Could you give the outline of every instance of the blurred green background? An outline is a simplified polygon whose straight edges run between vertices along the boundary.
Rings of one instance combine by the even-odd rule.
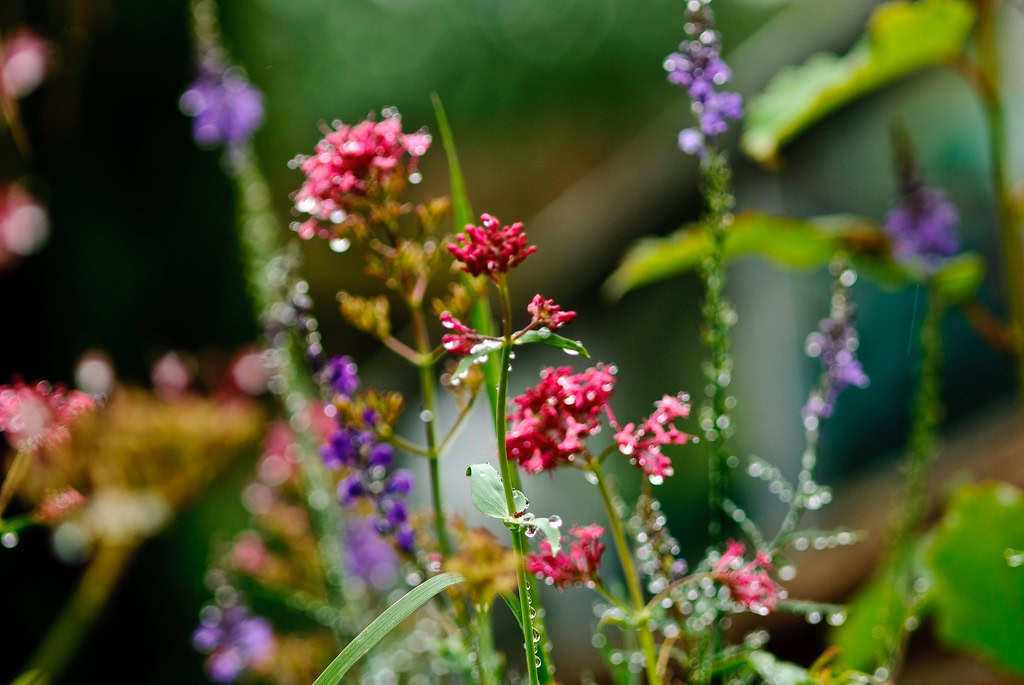
[[[225,0],[220,3],[226,44],[266,96],[267,118],[254,142],[284,228],[299,175],[285,163],[319,139],[318,121],[353,120],[395,104],[409,128],[433,124],[428,93],[439,92],[454,126],[473,206],[509,221],[523,220],[540,250],[513,284],[517,301],[541,292],[581,312],[572,334],[586,342],[594,358],[619,364],[616,415],[631,421],[666,391],[701,392],[698,322],[699,286],[692,275],[635,292],[616,304],[603,301],[596,292],[628,245],[642,235],[666,233],[699,214],[694,162],[675,149],[675,132],[690,122],[684,93],[666,83],[660,63],[682,38],[682,3],[677,0],[346,0]],[[197,150],[176,101],[194,74],[184,0],[9,0],[0,7],[0,29],[30,25],[56,43],[56,73],[22,105],[33,153],[26,159],[3,137],[0,179],[23,178],[52,214],[52,238],[42,253],[0,273],[3,337],[0,378],[71,380],[76,360],[88,349],[105,349],[125,380],[145,383],[149,365],[167,349],[227,352],[257,337],[241,271],[233,225],[234,200],[217,152]],[[738,207],[799,215],[848,212],[881,218],[894,199],[887,126],[894,115],[905,114],[927,176],[947,189],[962,211],[964,244],[997,263],[979,109],[962,82],[948,71],[932,70],[864,99],[817,126],[784,151],[786,166],[775,174],[737,158]],[[188,640],[205,596],[201,578],[211,538],[229,533],[245,522],[236,489],[248,466],[240,463],[233,475],[142,552],[63,682],[202,683],[201,659]],[[741,316],[736,331],[737,455],[754,453],[793,469],[803,446],[798,412],[818,369],[802,352],[804,337],[828,311],[828,279],[824,273],[788,274],[752,260],[734,266],[730,294]],[[893,456],[905,438],[916,293],[886,292],[862,281],[855,288],[868,390],[847,392],[824,434],[822,479],[840,481]],[[754,93],[777,68],[820,50],[845,51],[858,36],[874,1],[715,0],[718,22],[739,91]],[[80,571],[52,561],[45,533],[36,532],[0,555],[1,608],[7,626],[0,680],[14,675],[68,595]],[[354,355],[373,384],[412,392],[414,379],[341,322],[332,303],[339,288],[367,292],[358,253],[334,254],[321,241],[302,245],[327,351]],[[1011,368],[953,313],[947,320],[946,398],[950,424],[972,421],[1012,393]],[[660,489],[674,532],[692,556],[704,543],[704,459],[699,447],[675,451],[676,475]],[[534,502],[565,503],[562,518],[585,523],[598,516],[577,473],[530,481]],[[597,663],[584,630],[556,645],[564,676]],[[583,593],[570,591],[551,601],[555,624],[570,626],[590,616]],[[445,193],[448,175],[438,148],[424,158],[422,193]],[[539,365],[565,363],[555,351],[520,355],[514,386],[533,384]],[[461,454],[449,466],[448,491],[464,512],[467,508]],[[999,311],[998,273],[991,275],[980,296]],[[1008,46],[1024,44],[1019,13],[1005,27]],[[769,504],[741,477],[737,480],[755,508]],[[1012,103],[1020,104],[1021,73],[1008,73]],[[463,449],[487,449],[483,434],[468,433]],[[816,643],[791,649],[803,658],[815,654]],[[1006,64],[1024,63],[1012,46]]]

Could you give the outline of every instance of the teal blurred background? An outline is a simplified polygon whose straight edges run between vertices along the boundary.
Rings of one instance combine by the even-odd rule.
[[[667,83],[660,63],[682,38],[682,4],[676,0],[578,0],[225,0],[220,3],[226,45],[266,97],[267,120],[254,142],[285,232],[299,175],[285,163],[317,142],[319,121],[352,121],[384,106],[398,106],[408,127],[434,126],[428,94],[439,92],[452,120],[474,208],[525,223],[540,250],[516,278],[513,296],[523,303],[537,291],[581,312],[572,334],[586,342],[594,358],[619,365],[616,416],[635,420],[662,394],[685,389],[701,395],[697,281],[692,275],[644,289],[610,304],[597,291],[629,243],[644,235],[666,233],[700,213],[694,162],[675,149],[675,132],[690,123],[685,94]],[[194,72],[185,1],[10,0],[0,7],[0,29],[29,24],[55,42],[57,71],[22,107],[33,153],[24,160],[5,136],[0,178],[22,178],[51,211],[52,237],[44,252],[0,274],[4,334],[0,376],[70,380],[77,359],[88,349],[106,350],[124,380],[146,382],[148,366],[167,349],[226,353],[258,336],[244,286],[233,225],[234,199],[217,152],[197,150],[176,102]],[[933,69],[843,109],[784,150],[786,164],[778,174],[757,168],[736,154],[738,207],[798,215],[846,212],[881,218],[894,200],[887,128],[893,115],[905,115],[928,179],[945,187],[962,211],[964,244],[997,264],[980,110],[964,84],[950,72]],[[246,520],[236,493],[249,465],[240,463],[234,473],[159,538],[146,545],[63,682],[202,683],[201,660],[188,641],[205,596],[201,578],[211,540],[237,530]],[[799,409],[818,370],[802,353],[804,337],[828,311],[828,279],[824,273],[789,274],[752,260],[734,266],[730,294],[741,316],[735,336],[738,455],[757,454],[794,471],[802,448]],[[869,389],[848,391],[824,434],[822,477],[836,483],[891,460],[904,439],[913,360],[907,348],[915,323],[915,292],[887,292],[863,281],[856,285],[864,367],[873,380]],[[874,1],[715,0],[715,8],[738,90],[750,95],[777,69],[819,50],[845,51],[858,36]],[[0,586],[24,588],[0,599],[7,627],[0,679],[13,676],[71,590],[80,571],[52,561],[45,533],[36,532],[0,556]],[[337,290],[370,291],[357,253],[334,254],[320,241],[302,247],[328,352],[353,354],[372,384],[413,393],[414,377],[339,320],[334,305]],[[946,319],[948,423],[970,423],[1012,393],[1011,368],[954,313]],[[704,458],[700,447],[675,450],[676,476],[659,489],[674,531],[692,558],[704,545]],[[564,519],[586,523],[598,517],[595,498],[576,473],[528,481],[536,506],[557,505]],[[446,467],[446,487],[458,509],[470,513],[461,472],[471,455],[488,449],[483,433],[469,431]],[[584,630],[556,629],[560,676],[598,665]],[[564,628],[592,620],[582,590],[552,598],[553,621]],[[553,351],[520,355],[514,386],[533,384],[540,366],[566,362]],[[439,148],[424,158],[422,193],[446,193],[447,170]],[[1020,48],[1008,48],[1006,59],[1012,106],[1021,104]],[[736,481],[754,508],[776,512],[740,474]],[[1021,15],[1004,25],[1006,46],[1023,45]],[[991,274],[980,297],[1000,311],[998,273]],[[787,648],[807,661],[820,645],[821,633]],[[635,487],[633,472],[621,469],[621,481]]]

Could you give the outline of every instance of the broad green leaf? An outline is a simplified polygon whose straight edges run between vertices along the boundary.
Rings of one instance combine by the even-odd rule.
[[[911,283],[931,283],[948,302],[954,304],[973,294],[984,279],[984,261],[975,253],[965,253],[945,260],[933,275],[922,268],[897,262],[891,256],[889,243],[881,226],[869,219],[847,215],[833,215],[800,219],[745,212],[736,216],[728,231],[725,246],[725,257],[730,260],[756,255],[785,267],[804,269],[827,265],[841,251],[858,272],[885,288],[899,288]],[[641,239],[629,250],[620,265],[604,284],[603,291],[608,298],[618,299],[631,290],[698,268],[711,246],[707,234],[701,225],[690,225],[667,237]]]
[[[745,130],[740,145],[748,155],[763,163],[775,162],[780,147],[810,126],[851,101],[917,70],[946,62],[959,55],[974,21],[975,11],[967,0],[923,0],[916,2],[898,0],[880,5],[871,16],[866,35],[843,57],[823,52],[810,57],[804,64],[781,71],[769,82],[762,93],[752,98],[748,104]]]
[[[863,256],[863,262],[878,261],[887,253],[887,243],[881,226],[867,219],[843,215],[826,216],[803,219],[773,216],[754,212],[745,212],[737,215],[728,230],[725,248],[727,260],[757,254],[786,267],[811,268],[828,263],[840,249]],[[633,289],[698,268],[710,248],[709,236],[700,224],[691,224],[665,238],[646,238],[639,241],[628,251],[622,262],[603,287],[606,296],[616,299]]]
[[[749,653],[746,659],[767,685],[802,685],[809,682],[809,676],[807,670],[795,664],[779,660],[775,656],[768,652],[757,650]]]
[[[467,474],[471,480],[471,496],[474,506],[482,513],[489,517],[504,520],[509,518],[502,481],[500,476],[494,467],[488,464],[475,464],[467,467]]]
[[[499,340],[484,340],[474,347],[474,352],[464,357],[460,362],[453,374],[453,378],[458,378],[467,372],[473,365],[484,363],[492,358],[496,358],[495,352],[500,350],[503,343]],[[486,365],[485,367],[485,379],[486,377]]]
[[[529,506],[529,502],[524,493],[517,489],[513,489],[513,496],[517,515],[526,511],[527,507]]]
[[[946,261],[932,278],[932,285],[943,298],[952,303],[959,302],[972,295],[980,286],[984,280],[985,270],[984,260],[978,255],[974,253],[964,253]]]
[[[580,341],[575,341],[556,334],[545,328],[528,331],[516,340],[514,344],[519,345],[537,343],[559,348],[564,349],[569,354],[581,354],[585,357],[589,358],[589,354]]]
[[[933,576],[938,633],[941,639],[950,646],[967,650],[1003,668],[1024,675],[1024,567],[1007,564],[1006,550],[1024,548],[1024,492],[1008,484],[993,483],[964,487],[956,493],[936,532],[928,553],[928,560]]]
[[[342,681],[345,674],[354,664],[395,627],[431,598],[443,590],[464,580],[461,575],[454,573],[443,573],[429,579],[417,586],[387,609],[356,636],[331,663],[315,681],[313,685],[334,685]]]

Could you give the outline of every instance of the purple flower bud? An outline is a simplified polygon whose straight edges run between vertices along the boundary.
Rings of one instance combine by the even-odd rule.
[[[414,486],[414,477],[410,470],[401,469],[394,472],[388,481],[386,489],[389,493],[405,495],[409,494]]]
[[[339,482],[337,493],[340,501],[345,507],[349,506],[357,499],[367,494],[366,488],[363,479],[362,474],[357,472],[350,475]]]
[[[357,374],[358,368],[350,356],[333,357],[327,364],[322,372],[325,381],[336,394],[346,397],[351,397],[359,387],[360,380]]]
[[[393,527],[405,522],[408,518],[408,513],[405,503],[399,500],[388,498],[381,500],[381,508],[386,514],[388,522]]]
[[[263,95],[247,81],[237,69],[223,69],[208,66],[180,98],[180,106],[183,112],[193,118],[193,135],[197,143],[206,146],[225,144],[233,146],[246,142],[259,127],[263,119]]]
[[[393,460],[393,450],[390,445],[382,443],[378,443],[371,446],[367,459],[367,465],[371,467],[378,466],[389,467]]]
[[[401,549],[408,552],[414,548],[415,542],[415,533],[411,525],[405,523],[398,528],[395,534],[396,541]]]

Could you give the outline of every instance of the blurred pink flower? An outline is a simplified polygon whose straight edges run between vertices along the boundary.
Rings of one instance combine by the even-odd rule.
[[[745,545],[730,539],[727,543],[727,550],[713,567],[711,577],[727,586],[734,601],[741,604],[749,610],[759,614],[766,615],[774,609],[779,599],[785,596],[765,570],[771,567],[771,559],[766,555],[758,552],[752,561],[742,564]]]
[[[10,444],[17,450],[32,450],[44,445],[58,444],[69,436],[69,428],[79,416],[95,408],[95,402],[89,395],[74,390],[69,391],[60,386],[53,388],[48,382],[43,381],[31,386],[22,383],[0,386],[0,432],[5,433]]]
[[[45,243],[49,233],[49,219],[46,211],[29,193],[19,186],[13,184],[0,188],[0,264],[19,256],[26,256],[37,252]]]
[[[11,98],[21,98],[35,90],[46,77],[49,64],[48,45],[47,41],[34,31],[22,28],[17,30],[8,36],[3,45],[2,66],[0,66],[0,92]]]
[[[605,528],[595,524],[584,527],[571,529],[570,533],[579,539],[570,543],[568,553],[562,549],[556,554],[552,554],[550,543],[545,539],[540,545],[541,553],[529,553],[527,561],[527,571],[542,579],[548,584],[560,588],[570,585],[594,582],[596,578],[605,546],[598,541]]]

